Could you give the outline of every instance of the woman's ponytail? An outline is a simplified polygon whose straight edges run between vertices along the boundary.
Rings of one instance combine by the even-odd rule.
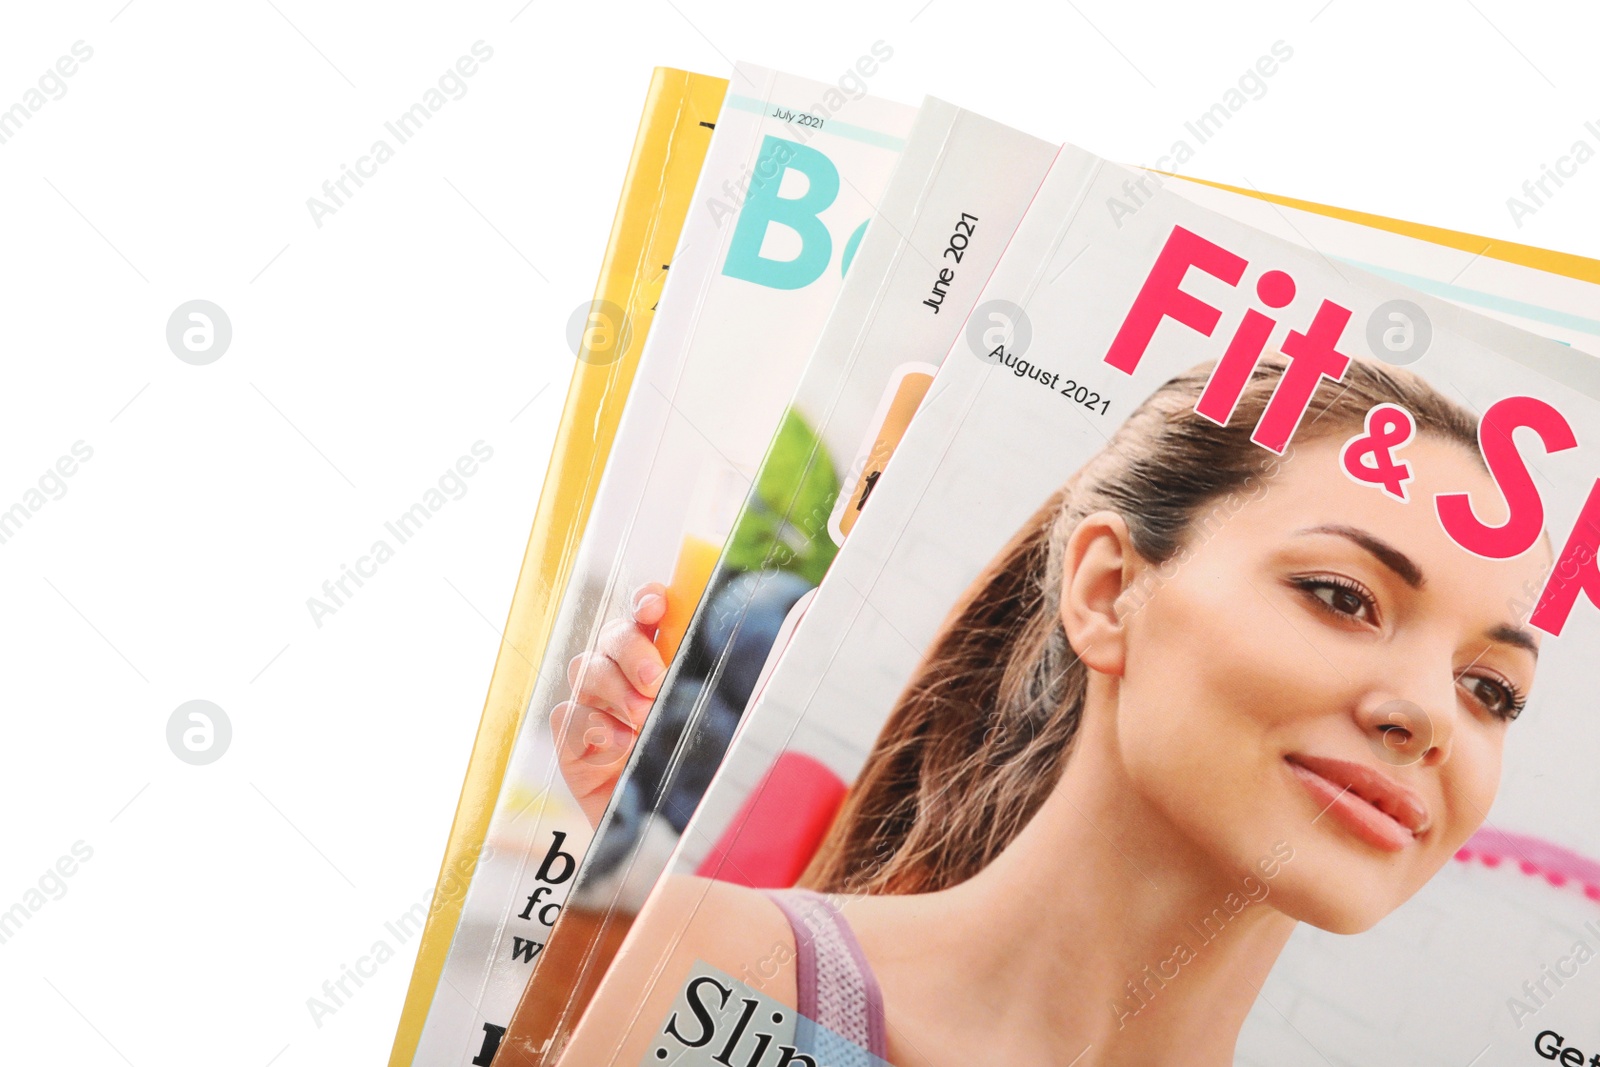
[[[1055,722],[1052,712],[1066,702],[1081,704],[1085,678],[1058,621],[1059,563],[1051,567],[1053,535],[1070,502],[1070,483],[1051,497],[999,553],[952,611],[925,660],[903,692],[868,765],[849,796],[829,836],[801,880],[802,885],[830,892],[910,893],[932,891],[961,881],[983,868],[1027,821],[1052,788],[1064,756],[1065,744],[1039,744],[1042,732],[1063,732],[1067,742],[1077,722]],[[1001,768],[1026,772],[999,775]]]

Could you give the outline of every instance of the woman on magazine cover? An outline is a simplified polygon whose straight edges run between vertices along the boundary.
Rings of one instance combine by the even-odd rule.
[[[702,960],[790,1006],[897,1067],[970,1064],[1229,1064],[1247,1012],[1298,922],[1345,934],[1367,930],[1415,894],[1484,821],[1498,787],[1505,732],[1524,705],[1536,669],[1537,639],[1516,613],[1551,561],[1545,540],[1514,560],[1481,559],[1455,546],[1433,515],[1433,493],[1467,490],[1478,508],[1502,499],[1480,459],[1474,417],[1409,372],[1356,359],[1340,383],[1324,382],[1281,460],[1248,440],[1284,369],[1276,359],[1259,366],[1225,429],[1194,413],[1210,364],[1166,383],[1039,510],[965,592],[900,697],[817,858],[798,890],[770,893],[682,876],[671,879],[641,917],[562,1062],[639,1064],[650,1051],[689,967]],[[1405,504],[1341,474],[1338,452],[1379,402],[1405,406],[1418,426],[1405,455],[1416,475]]]

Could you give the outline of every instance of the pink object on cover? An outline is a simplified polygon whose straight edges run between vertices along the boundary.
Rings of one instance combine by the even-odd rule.
[[[821,762],[797,752],[781,753],[757,788],[749,795],[727,829],[694,872],[700,876],[755,888],[786,888],[793,885],[805,869],[831,825],[847,792],[844,782]]]
[[[847,897],[828,896],[807,890],[792,889],[766,893],[787,918],[795,939],[798,1020],[795,1034],[798,1050],[834,1067],[880,1067],[887,1056],[885,1019],[881,991],[853,933],[840,911]]]
[[[1592,901],[1600,901],[1600,864],[1563,846],[1532,836],[1505,831],[1486,825],[1478,830],[1456,854],[1456,859],[1465,863],[1475,859],[1488,867],[1496,867],[1510,859],[1524,875],[1542,877],[1552,886],[1561,887],[1571,884]]]

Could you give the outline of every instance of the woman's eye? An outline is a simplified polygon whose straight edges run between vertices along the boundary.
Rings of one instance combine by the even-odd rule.
[[[1338,615],[1369,624],[1375,623],[1375,609],[1371,600],[1358,589],[1325,579],[1301,579],[1297,584],[1309,595],[1317,600],[1327,609]]]
[[[1478,676],[1463,678],[1463,684],[1474,700],[1491,714],[1507,721],[1513,720],[1520,714],[1525,702],[1511,686],[1495,678]]]

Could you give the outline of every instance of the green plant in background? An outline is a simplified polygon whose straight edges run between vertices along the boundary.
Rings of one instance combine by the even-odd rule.
[[[793,573],[814,584],[819,584],[838,549],[827,533],[827,523],[841,486],[822,440],[793,408],[788,410],[764,460],[754,486],[735,527],[728,549],[727,565],[739,571],[778,569]]]

